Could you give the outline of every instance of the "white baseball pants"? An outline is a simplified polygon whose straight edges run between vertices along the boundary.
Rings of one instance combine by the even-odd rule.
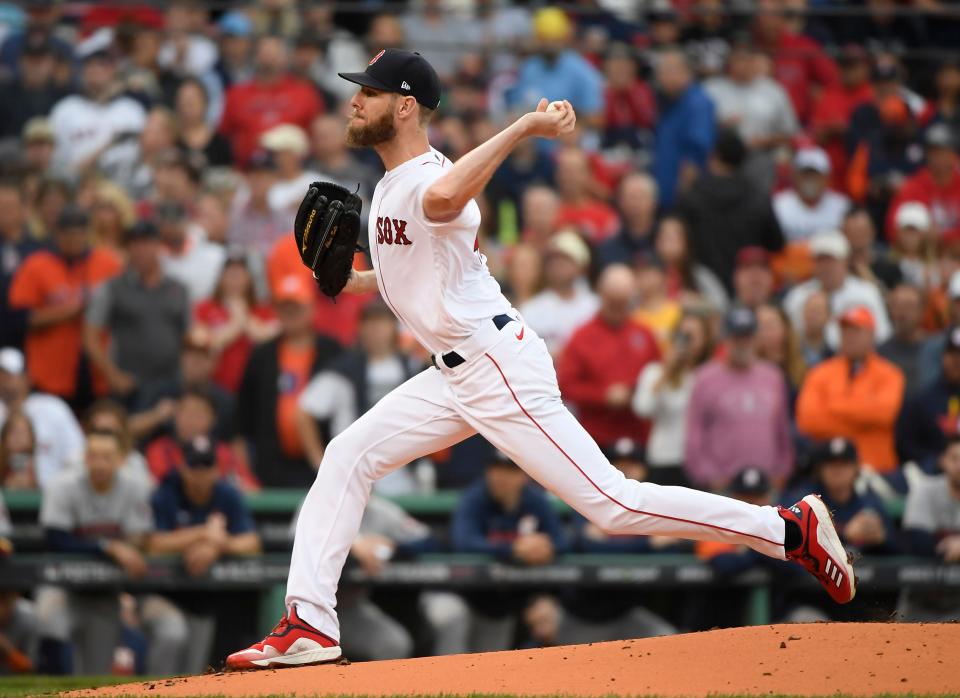
[[[603,455],[599,447],[562,403],[552,361],[543,341],[528,327],[512,321],[498,332],[491,321],[455,351],[468,361],[450,370],[437,358],[440,369],[429,368],[398,387],[329,443],[316,478],[304,502],[297,524],[285,604],[296,605],[300,617],[333,639],[340,639],[335,607],[336,588],[374,481],[406,463],[454,444],[478,432],[505,453],[537,481],[607,533],[655,535],[743,544],[777,559],[784,559],[784,522],[774,507],[762,507],[686,488],[661,486],[626,479]]]

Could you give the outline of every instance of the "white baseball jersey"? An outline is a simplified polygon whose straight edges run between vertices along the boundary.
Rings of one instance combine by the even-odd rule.
[[[425,192],[452,165],[451,161],[434,149],[387,172],[376,187],[371,203],[369,229],[371,257],[382,297],[423,346],[433,353],[450,351],[472,335],[480,325],[495,316],[510,311],[511,307],[486,265],[486,258],[480,253],[477,235],[481,217],[477,203],[471,200],[458,217],[448,222],[431,221],[424,215],[422,203]]]

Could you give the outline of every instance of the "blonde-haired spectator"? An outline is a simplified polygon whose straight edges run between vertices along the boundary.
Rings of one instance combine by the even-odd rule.
[[[91,232],[94,243],[108,248],[121,256],[125,256],[124,239],[125,232],[133,225],[136,219],[136,213],[133,201],[121,187],[109,181],[102,181],[95,185],[93,207],[91,213]]]

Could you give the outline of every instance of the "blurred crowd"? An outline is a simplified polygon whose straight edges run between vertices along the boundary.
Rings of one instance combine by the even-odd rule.
[[[552,351],[564,400],[627,477],[722,492],[760,503],[790,503],[809,491],[822,491],[849,546],[873,554],[909,553],[960,562],[960,104],[960,14],[938,0],[743,0],[580,0],[560,9],[492,0],[331,3],[270,0],[216,4],[185,0],[154,4],[36,0],[0,10],[0,488],[43,491],[40,520],[49,550],[103,555],[134,577],[145,573],[145,554],[181,555],[187,574],[202,575],[222,556],[259,554],[262,544],[242,493],[309,486],[328,442],[390,390],[430,364],[426,355],[378,298],[323,298],[300,261],[291,234],[293,215],[309,181],[341,182],[369,200],[383,167],[373,152],[347,150],[342,136],[354,88],[335,73],[360,69],[383,47],[419,49],[435,66],[447,89],[430,129],[431,143],[454,161],[542,98],[570,100],[578,114],[578,129],[560,142],[523,142],[498,170],[482,199],[481,249],[504,291]],[[545,495],[506,459],[475,439],[396,471],[379,484],[352,557],[372,575],[391,557],[447,548],[538,566],[565,552],[694,551],[726,575],[767,563],[747,551],[667,540],[610,538],[587,521],[560,522]],[[423,593],[414,606],[431,638],[427,644],[360,590],[339,602],[347,656],[373,658],[629,637],[732,622],[691,597],[683,613],[654,613],[629,595],[514,598]],[[43,587],[28,600],[0,594],[0,654],[5,670],[107,671],[118,662],[155,674],[202,671],[205,654],[185,651],[186,638],[211,638],[215,624],[196,599],[173,595],[79,597],[65,588]],[[448,535],[437,535],[380,496],[463,489]],[[960,618],[960,598],[905,593],[888,604],[909,619]],[[838,610],[793,594],[778,606],[781,618],[838,618]],[[128,652],[120,656],[110,640],[123,632]]]

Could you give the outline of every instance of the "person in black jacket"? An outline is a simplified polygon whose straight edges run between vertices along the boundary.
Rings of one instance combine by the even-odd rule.
[[[733,292],[732,278],[737,252],[745,246],[757,246],[772,251],[780,251],[784,245],[784,237],[775,216],[767,193],[757,190],[742,172],[742,167],[747,151],[739,136],[732,130],[721,131],[708,163],[707,174],[700,177],[678,203],[677,212],[688,222],[692,252],[697,262],[707,267],[721,279],[729,293]]]
[[[325,367],[341,350],[335,340],[315,334],[312,324],[312,306],[315,294],[308,279],[301,275],[290,275],[279,280],[272,292],[281,330],[279,337],[254,348],[245,370],[237,400],[237,430],[239,446],[247,449],[260,482],[266,487],[307,487],[312,483],[318,464],[309,462],[296,423],[297,400],[312,376]]]

